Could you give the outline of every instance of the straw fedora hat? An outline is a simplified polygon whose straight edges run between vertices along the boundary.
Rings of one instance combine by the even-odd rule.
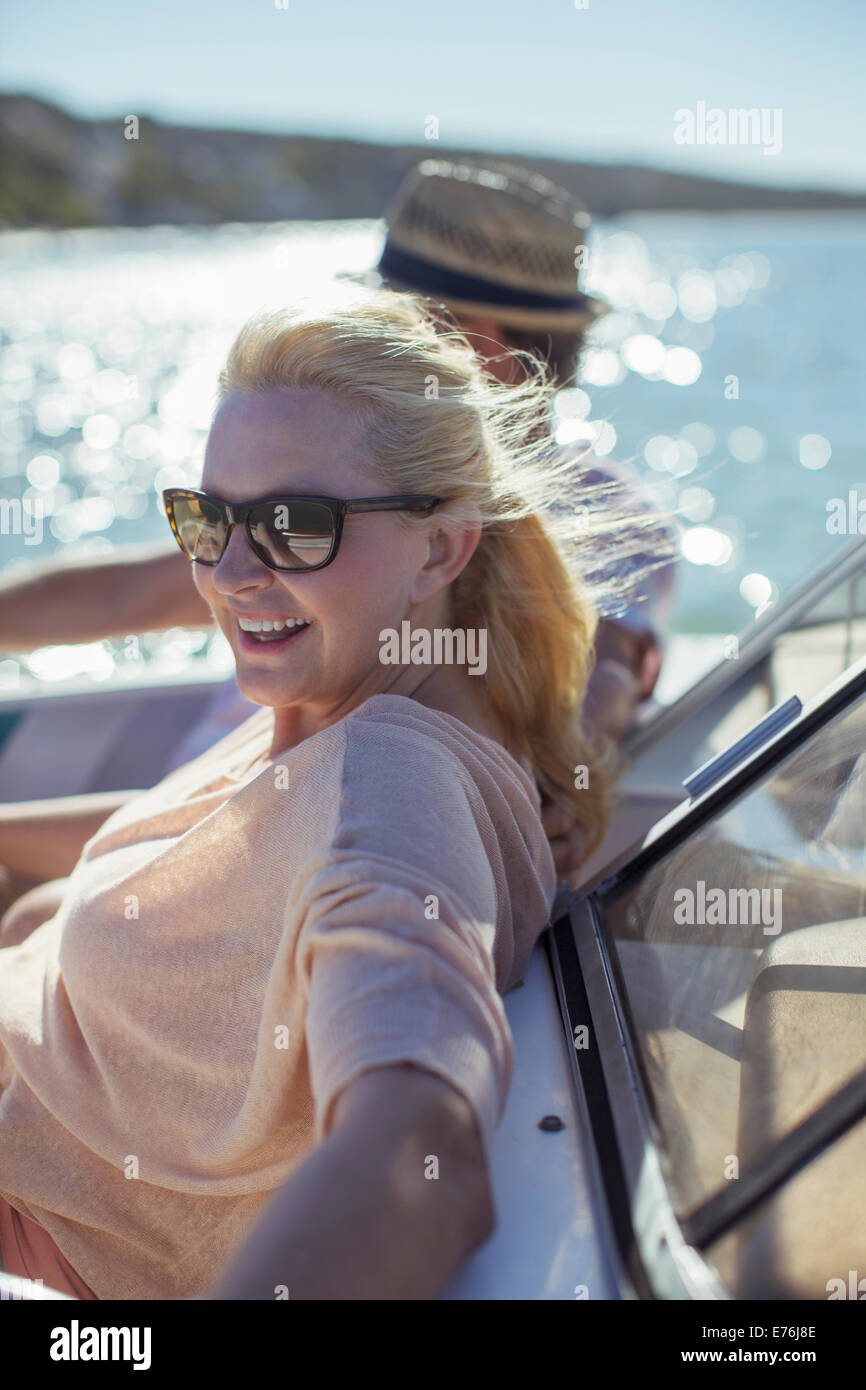
[[[517,166],[491,161],[483,163],[427,159],[408,174],[386,214],[388,234],[377,269],[378,283],[431,297],[457,313],[478,315],[525,330],[581,331],[610,306],[581,292],[577,284],[578,250],[584,246],[590,215],[567,191],[542,176]]]

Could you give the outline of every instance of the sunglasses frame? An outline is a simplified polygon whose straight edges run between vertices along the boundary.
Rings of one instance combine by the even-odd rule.
[[[346,515],[352,513],[401,510],[428,511],[446,499],[425,495],[402,494],[375,498],[340,499],[324,496],[300,494],[268,496],[242,503],[229,503],[204,492],[185,488],[169,488],[161,492],[167,518],[180,549],[191,562],[215,568],[224,557],[234,525],[242,525],[248,545],[255,555],[270,569],[282,573],[306,573],[321,569],[333,562],[338,552]],[[253,509],[264,504],[275,505],[290,505],[308,501],[322,505],[331,512],[333,533],[331,549],[326,559],[315,565],[288,567],[279,566],[263,553],[250,534],[249,515]],[[190,555],[181,539],[174,515],[174,500],[181,497],[202,500],[222,511],[226,530],[221,552],[217,560],[205,560]]]

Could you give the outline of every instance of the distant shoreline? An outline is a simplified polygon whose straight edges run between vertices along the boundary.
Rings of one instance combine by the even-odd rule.
[[[866,208],[866,195],[807,189],[795,190],[717,180],[638,166],[594,164],[516,153],[447,149],[434,142],[408,147],[314,136],[285,136],[162,124],[143,115],[137,117],[137,138],[128,138],[123,114],[112,120],[83,120],[54,105],[26,94],[0,94],[0,139],[5,153],[0,169],[0,229],[122,227],[380,218],[407,171],[421,158],[479,157],[528,165],[572,191],[597,218],[649,211],[717,213],[768,210],[861,210]]]

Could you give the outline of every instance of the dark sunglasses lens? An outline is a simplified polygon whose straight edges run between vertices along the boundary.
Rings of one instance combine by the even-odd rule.
[[[278,568],[300,570],[320,565],[330,557],[334,541],[334,521],[330,508],[315,502],[298,501],[294,502],[265,503],[253,509],[249,516],[250,535],[262,553]]]
[[[176,528],[184,549],[190,557],[203,563],[216,563],[221,557],[225,533],[225,524],[219,509],[206,500],[195,497],[180,496],[173,499],[173,513]]]

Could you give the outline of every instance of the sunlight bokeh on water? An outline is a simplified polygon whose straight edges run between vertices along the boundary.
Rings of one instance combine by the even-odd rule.
[[[595,454],[630,461],[656,502],[678,518],[682,553],[674,626],[677,631],[736,632],[843,542],[826,528],[827,500],[844,496],[862,478],[861,400],[866,344],[861,308],[866,277],[866,231],[852,214],[645,215],[594,227],[582,286],[613,305],[592,331],[577,381],[558,398],[554,429],[561,444],[591,444]],[[158,494],[166,485],[198,483],[218,370],[238,325],[251,313],[338,288],[337,272],[362,272],[376,262],[383,234],[380,222],[333,222],[0,234],[0,491],[6,508],[16,504],[32,527],[4,525],[0,540],[6,574],[61,551],[70,556],[106,552],[126,542],[170,542]],[[15,685],[22,674],[47,682],[84,674],[101,681],[148,667],[167,676],[204,660],[215,670],[227,670],[226,645],[207,634],[176,631],[137,639],[59,647],[0,662],[0,685]]]

